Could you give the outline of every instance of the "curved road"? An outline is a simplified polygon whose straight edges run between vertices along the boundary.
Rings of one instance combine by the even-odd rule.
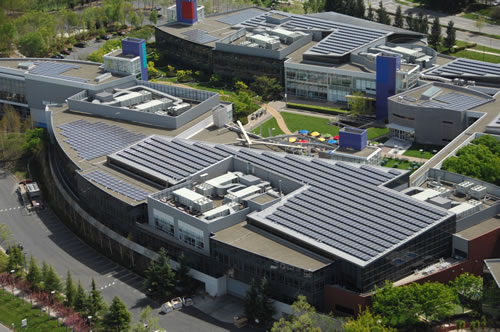
[[[71,270],[75,282],[80,280],[85,289],[89,289],[92,277],[96,280],[97,287],[102,290],[103,297],[109,304],[114,296],[119,296],[127,305],[136,321],[140,313],[147,305],[151,305],[157,314],[159,307],[151,303],[142,290],[143,278],[113,262],[85,244],[62,223],[49,208],[36,214],[28,215],[20,202],[16,191],[17,182],[13,176],[0,177],[0,222],[8,225],[15,241],[22,244],[27,256],[35,256],[41,266],[42,259],[52,265],[61,278],[65,278],[67,271]],[[160,327],[166,328],[169,332],[174,331],[227,331],[231,329],[231,324],[223,324],[195,309],[191,307],[159,317]]]

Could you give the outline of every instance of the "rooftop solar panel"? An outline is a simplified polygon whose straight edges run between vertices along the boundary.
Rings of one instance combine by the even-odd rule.
[[[500,64],[489,63],[468,59],[459,58],[442,66],[436,69],[431,71],[430,74],[441,75],[446,75],[446,73],[454,74],[459,76],[464,75],[482,76],[487,75],[500,76]]]
[[[213,41],[218,40],[218,38],[211,35],[207,32],[203,30],[197,29],[193,29],[195,30],[191,30],[181,33],[187,36],[187,39],[193,42],[201,44],[205,44]]]
[[[96,170],[83,175],[87,178],[113,191],[123,195],[132,199],[138,201],[144,200],[149,194],[145,191],[137,187],[123,181],[111,175],[98,170]]]

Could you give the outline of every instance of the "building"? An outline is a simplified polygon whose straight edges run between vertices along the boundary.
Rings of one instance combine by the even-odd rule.
[[[145,41],[141,39],[127,37],[122,40],[122,49],[115,50],[109,53],[104,55],[103,59],[104,63],[104,69],[109,72],[124,75],[133,75],[137,78],[148,82],[146,47]]]
[[[402,91],[415,86],[420,70],[431,67],[435,60],[436,52],[425,46],[416,44],[422,36],[421,34],[350,17],[355,22],[343,23],[344,15],[318,17],[314,15],[298,15],[273,10],[267,11],[256,7],[228,13],[209,16],[189,27],[178,22],[156,27],[156,38],[159,50],[165,61],[183,66],[217,74],[228,80],[235,77],[247,81],[252,81],[255,75],[265,75],[276,78],[285,85],[288,98],[302,98],[335,103],[347,101],[346,96],[355,91],[362,91],[374,97],[376,86],[376,56],[381,55],[399,55],[401,59],[401,68],[394,74],[397,91]]]
[[[389,115],[388,119],[391,136],[407,141],[424,144],[445,145],[450,142],[485,113],[498,112],[495,98],[488,94],[469,87],[446,83],[431,82],[388,98],[388,105]]]

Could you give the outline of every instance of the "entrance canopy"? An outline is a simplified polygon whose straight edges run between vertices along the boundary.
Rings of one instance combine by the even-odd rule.
[[[413,128],[400,125],[394,123],[390,123],[386,126],[391,129],[396,129],[410,134],[414,134],[415,133],[415,129]]]

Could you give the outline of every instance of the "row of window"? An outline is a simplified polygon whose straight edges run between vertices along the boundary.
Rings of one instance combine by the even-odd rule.
[[[155,209],[153,218],[155,227],[159,230],[166,233],[173,237],[177,237],[181,241],[193,247],[200,249],[205,249],[203,231],[189,225],[179,220],[178,221],[178,230],[176,235],[174,218],[171,216]]]

